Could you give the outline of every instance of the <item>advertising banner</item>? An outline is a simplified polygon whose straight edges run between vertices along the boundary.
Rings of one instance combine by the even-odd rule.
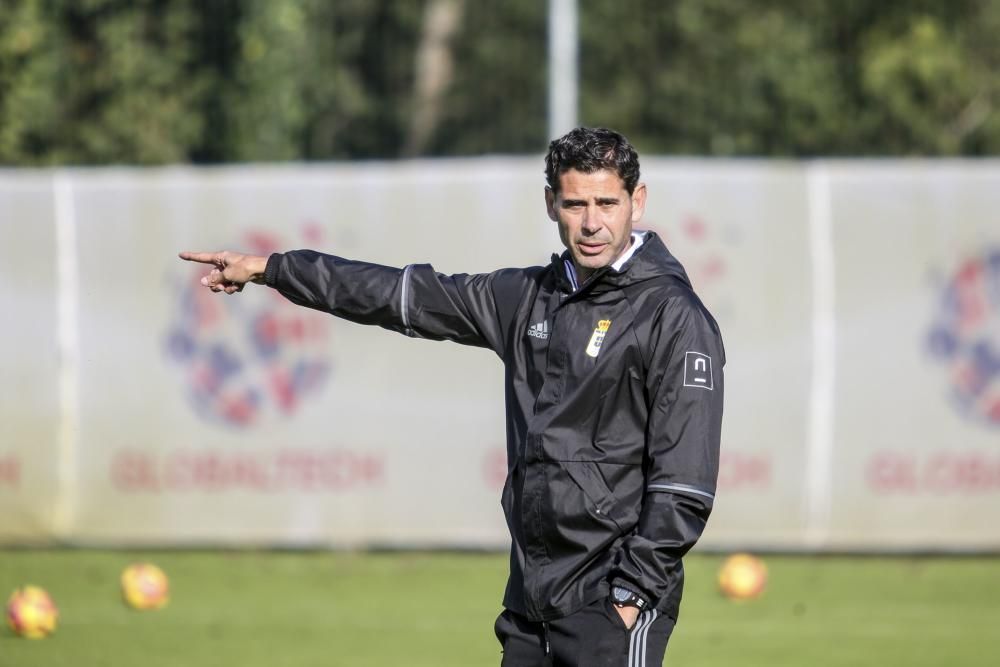
[[[67,527],[56,514],[55,490],[65,469],[60,466],[59,445],[66,434],[59,429],[64,411],[66,383],[61,383],[60,350],[60,308],[66,306],[57,299],[60,278],[59,245],[56,222],[54,174],[43,172],[0,172],[0,311],[4,320],[0,330],[0,508],[0,541],[30,543],[50,540],[58,529]]]
[[[1000,544],[1000,530],[993,519],[1000,510],[1000,216],[1000,172],[956,163],[916,163],[905,165],[867,166],[863,169],[833,167],[834,252],[838,258],[836,281],[836,345],[832,351],[836,365],[835,420],[830,461],[831,488],[829,542],[837,547],[854,548],[877,540],[886,547],[905,548],[915,544],[939,548],[997,549]]]
[[[443,273],[473,273],[546,263],[561,247],[555,225],[545,215],[541,157],[264,167],[0,171],[0,301],[8,320],[0,332],[0,413],[5,425],[0,440],[0,541],[10,544],[60,540],[79,544],[502,547],[509,542],[498,498],[506,474],[502,363],[488,350],[413,339],[295,306],[267,287],[249,286],[239,295],[212,294],[197,283],[207,268],[178,260],[180,250],[234,250],[261,255],[303,247],[392,266],[427,262]],[[1000,165],[988,162],[736,162],[648,158],[642,166],[650,197],[642,227],[656,231],[685,265],[697,291],[722,326],[727,353],[723,450],[716,509],[701,545],[710,548],[895,550],[997,550],[1000,534],[990,517],[1000,513],[1000,219]]]

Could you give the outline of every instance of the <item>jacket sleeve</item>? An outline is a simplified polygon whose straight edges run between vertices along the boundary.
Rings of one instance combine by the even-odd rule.
[[[462,274],[447,276],[436,273],[430,265],[409,265],[401,269],[346,259],[309,250],[298,250],[269,256],[264,282],[296,304],[323,311],[353,322],[378,326],[410,336],[438,340],[448,340],[467,345],[490,348],[502,357],[505,329],[495,297],[494,282],[516,278],[515,270],[475,275]]]
[[[646,382],[649,412],[646,434],[646,489],[636,532],[624,540],[623,549],[611,576],[612,583],[635,590],[656,606],[682,582],[681,559],[701,536],[713,506],[717,482],[723,402],[723,369],[725,358],[721,337],[716,323],[696,298],[692,296],[670,299],[650,333],[652,350]]]

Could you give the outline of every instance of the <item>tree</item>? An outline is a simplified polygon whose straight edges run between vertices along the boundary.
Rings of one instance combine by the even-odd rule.
[[[312,160],[539,152],[546,147],[546,3],[535,0],[484,3],[459,0],[212,0],[4,0],[0,7],[0,163],[21,165]],[[581,121],[621,129],[646,153],[781,156],[856,155],[984,155],[1000,153],[1000,4],[994,0],[857,0],[835,4],[824,0],[632,0],[581,0]]]
[[[60,68],[60,56],[54,48],[53,26],[46,18],[41,0],[26,0],[11,4],[0,4],[0,163],[25,164],[44,163],[53,140],[54,129],[57,123],[58,97],[56,83]]]

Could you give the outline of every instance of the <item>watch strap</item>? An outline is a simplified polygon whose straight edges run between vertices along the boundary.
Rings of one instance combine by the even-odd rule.
[[[635,607],[641,610],[647,606],[647,601],[633,590],[623,586],[616,585],[612,587],[611,596],[613,603],[618,606],[630,606]]]

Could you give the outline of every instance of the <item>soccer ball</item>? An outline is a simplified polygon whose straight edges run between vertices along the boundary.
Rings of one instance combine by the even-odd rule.
[[[137,563],[129,566],[122,572],[121,579],[122,592],[125,602],[132,607],[140,610],[159,609],[166,605],[169,600],[169,589],[168,580],[164,572],[158,566],[148,563]]]
[[[718,573],[718,583],[720,591],[728,598],[740,600],[756,598],[764,592],[767,582],[767,568],[763,561],[758,558],[748,554],[735,554],[725,560]]]
[[[44,589],[36,586],[29,585],[14,590],[7,601],[6,614],[8,624],[17,635],[31,639],[40,639],[52,634],[56,629],[58,617],[58,610],[52,599]]]

